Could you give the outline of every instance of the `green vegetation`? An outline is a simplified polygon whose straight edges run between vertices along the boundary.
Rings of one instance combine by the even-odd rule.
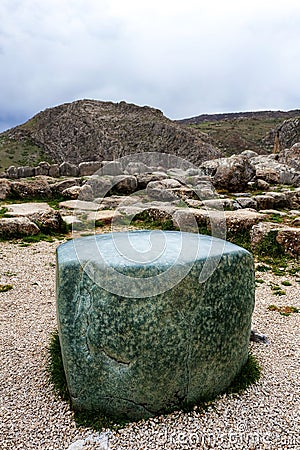
[[[271,285],[271,290],[273,291],[273,295],[277,295],[279,296],[286,295],[286,292],[284,290],[283,291],[279,285]]]
[[[0,218],[5,217],[6,214],[8,210],[6,207],[1,207],[0,210]]]
[[[12,165],[19,166],[33,166],[37,165],[40,161],[46,161],[51,162],[47,156],[43,151],[43,149],[38,146],[29,139],[24,139],[19,141],[8,137],[4,134],[5,135],[0,136],[0,171],[3,171]]]
[[[268,306],[268,310],[271,311],[276,311],[280,313],[281,315],[288,316],[292,314],[293,313],[299,313],[299,309],[293,306],[285,306],[279,307],[273,304]]]
[[[130,225],[129,224],[133,225],[138,228],[149,229],[173,230],[177,230],[179,229],[174,226],[172,219],[164,218],[166,219],[159,220],[161,219],[156,219],[150,216],[148,211],[146,210],[142,212],[133,217],[131,221],[128,218],[124,217],[121,222],[121,223]],[[119,219],[118,222],[119,224]]]
[[[205,121],[196,125],[189,125],[192,127],[208,134],[211,139],[213,144],[222,150],[225,156],[231,156],[232,154],[241,153],[243,150],[248,149],[261,153],[261,151],[264,147],[262,140],[271,129],[282,123],[284,119],[281,117],[276,118],[268,117],[261,117],[257,118],[251,117],[244,118],[220,120],[216,121]]]
[[[233,393],[240,393],[245,390],[250,386],[258,381],[261,375],[262,369],[256,357],[250,353],[249,354],[248,359],[246,363],[242,368],[239,374],[235,378],[226,392],[230,394]]]
[[[50,382],[56,395],[71,405],[63,364],[60,344],[58,332],[54,331],[51,335],[48,350],[48,364],[47,368]],[[241,393],[259,380],[262,370],[260,365],[255,356],[254,357],[250,352],[247,361],[242,368],[229,387],[225,392],[228,394]],[[74,418],[77,425],[91,428],[100,432],[103,428],[120,429],[130,420],[121,420],[115,421],[99,413],[89,413],[74,411]],[[204,410],[219,398],[218,398],[204,400],[196,404],[186,404],[181,407],[182,411],[189,411],[196,407]],[[172,410],[163,412],[167,414],[173,411]]]
[[[285,280],[281,282],[282,285],[287,286],[292,286],[292,283],[290,281],[286,280]]]
[[[13,286],[10,284],[0,284],[0,293],[9,291],[9,290],[13,289]]]

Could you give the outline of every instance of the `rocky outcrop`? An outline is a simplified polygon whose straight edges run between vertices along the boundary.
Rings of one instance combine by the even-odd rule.
[[[263,140],[263,144],[270,148],[274,148],[275,137],[278,141],[279,150],[283,150],[292,146],[296,143],[300,141],[300,114],[298,114],[298,117],[291,118],[286,120],[270,131]]]
[[[272,184],[286,184],[296,186],[300,186],[300,172],[290,165],[285,164],[278,161],[278,155],[273,154],[267,156],[263,155],[256,157],[250,159],[250,163],[255,169],[255,173],[256,179],[260,179]]]
[[[290,148],[285,149],[281,152],[280,153],[278,159],[279,162],[287,165],[292,167],[298,171],[300,171],[300,143],[298,142],[297,142]]]
[[[76,164],[86,161],[94,161],[113,160],[128,154],[146,152],[155,152],[175,154],[194,163],[199,163],[205,160],[221,156],[220,152],[210,144],[206,135],[196,130],[186,128],[166,118],[159,110],[148,107],[141,107],[123,102],[119,103],[105,102],[93,100],[81,100],[47,109],[35,116],[26,123],[1,134],[5,138],[20,142],[28,140],[40,147],[48,158],[59,164],[65,162]]]

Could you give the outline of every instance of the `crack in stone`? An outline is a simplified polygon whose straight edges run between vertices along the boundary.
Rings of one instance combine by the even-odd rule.
[[[131,362],[125,361],[123,360],[119,357],[114,356],[110,354],[109,353],[108,351],[103,348],[101,349],[103,353],[103,354],[111,360],[117,363],[118,364],[126,366],[130,366],[131,364]]]

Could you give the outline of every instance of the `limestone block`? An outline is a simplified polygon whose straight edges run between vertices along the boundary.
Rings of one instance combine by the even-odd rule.
[[[247,359],[252,314],[254,306],[254,270],[252,255],[242,248],[218,239],[191,233],[157,231],[137,231],[89,236],[69,241],[59,246],[57,250],[57,312],[59,332],[64,367],[73,408],[77,410],[99,411],[115,418],[127,417],[135,420],[150,417],[186,404],[191,404],[219,393],[226,389]]]
[[[9,181],[5,179],[1,179],[0,182],[0,200],[4,200],[8,197],[10,196],[11,192],[11,186]]]
[[[5,238],[25,236],[39,234],[40,230],[36,224],[32,222],[26,217],[10,217],[6,218],[0,218],[0,236]]]
[[[79,169],[79,176],[88,176],[92,175],[99,170],[102,166],[102,162],[98,161],[91,161],[87,162],[84,162],[80,163],[78,167]]]
[[[79,172],[79,170],[77,166],[68,162],[62,162],[64,163],[60,164],[59,169],[60,176],[65,176],[74,177],[78,176]]]
[[[18,167],[18,177],[21,178],[31,177],[35,176],[35,168],[33,167],[25,166],[21,166],[23,167]]]
[[[57,164],[52,164],[51,166],[50,164],[49,171],[49,176],[54,178],[58,178],[59,176],[59,165]]]
[[[18,168],[14,166],[10,166],[6,171],[7,174],[10,179],[17,179],[19,175],[18,174]]]

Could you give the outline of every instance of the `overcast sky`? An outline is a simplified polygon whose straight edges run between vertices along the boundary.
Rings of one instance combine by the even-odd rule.
[[[273,109],[283,110],[300,108],[300,0],[271,1],[257,0],[246,1],[218,0],[51,0],[0,0],[0,131],[24,122],[38,112],[52,106],[82,98],[117,101],[123,100],[141,105],[148,105],[161,109],[165,115],[173,119],[189,117],[205,113]]]

